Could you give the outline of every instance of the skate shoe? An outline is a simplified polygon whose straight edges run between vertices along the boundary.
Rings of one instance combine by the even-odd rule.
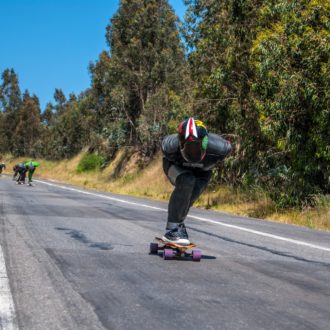
[[[184,224],[179,224],[178,226],[166,232],[162,239],[165,241],[172,243],[174,243],[184,245],[189,245],[190,243],[186,229]]]

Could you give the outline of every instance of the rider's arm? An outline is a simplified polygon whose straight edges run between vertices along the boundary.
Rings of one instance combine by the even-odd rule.
[[[175,162],[180,154],[179,147],[178,139],[178,135],[176,134],[171,134],[173,135],[169,135],[164,138],[161,145],[162,152],[165,158],[166,158],[170,161]]]
[[[208,141],[207,154],[217,157],[218,161],[222,160],[231,152],[232,148],[231,143],[220,136],[218,135],[213,133],[209,133],[208,137]]]
[[[161,149],[163,154],[163,169],[166,175],[167,175],[169,169],[171,165],[175,164],[180,154],[178,140],[178,135],[176,134],[171,134],[173,135],[169,135],[164,138],[161,145]]]

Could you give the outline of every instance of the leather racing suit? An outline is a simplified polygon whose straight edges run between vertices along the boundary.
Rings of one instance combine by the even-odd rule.
[[[230,143],[218,135],[213,133],[208,133],[208,143],[205,156],[199,163],[189,163],[181,155],[179,144],[178,134],[167,135],[163,140],[161,147],[163,154],[163,169],[170,182],[176,187],[171,195],[168,207],[168,220],[166,229],[171,229],[179,224],[183,223],[188,213],[190,208],[197,199],[206,188],[211,178],[213,168],[229,154],[232,148]]]

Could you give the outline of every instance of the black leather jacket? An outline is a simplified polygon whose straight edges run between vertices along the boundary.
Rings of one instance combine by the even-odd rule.
[[[227,141],[218,135],[213,133],[208,133],[208,144],[205,157],[201,161],[197,163],[190,163],[185,160],[182,156],[180,151],[178,138],[178,134],[174,134],[166,136],[163,140],[161,146],[162,151],[164,156],[164,169],[165,173],[167,173],[169,166],[173,164],[187,168],[198,169],[202,171],[207,171],[211,170],[216,166],[218,162],[222,160],[229,154],[232,149],[231,143]]]

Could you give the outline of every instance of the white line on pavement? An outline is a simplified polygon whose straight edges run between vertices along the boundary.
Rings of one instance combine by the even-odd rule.
[[[196,216],[189,215],[190,218],[201,221],[211,223],[222,226],[255,234],[260,236],[272,238],[278,240],[284,241],[298,245],[312,248],[324,251],[330,252],[330,248],[322,246],[309,243],[302,241],[284,237],[263,232],[254,230],[247,228],[239,226],[228,224],[222,222]],[[38,180],[34,180],[47,185],[56,187],[64,189],[89,195],[103,198],[123,203],[152,209],[167,212],[167,209],[165,209],[144,204],[132,202],[117,198],[97,193],[94,193],[60,185],[42,181]]]
[[[3,251],[0,245],[0,329],[5,330],[14,330],[18,329],[15,323],[16,318],[15,315],[15,310],[13,300],[10,289],[9,284]]]
[[[257,235],[271,238],[288,242],[299,245],[306,246],[312,248],[330,252],[330,248],[325,247],[305,242],[280,236],[258,231],[243,227],[234,225],[227,224],[212,220],[200,217],[194,216],[191,215],[190,218],[196,219],[207,222],[212,223],[226,227],[236,229],[247,232],[252,233]]]

